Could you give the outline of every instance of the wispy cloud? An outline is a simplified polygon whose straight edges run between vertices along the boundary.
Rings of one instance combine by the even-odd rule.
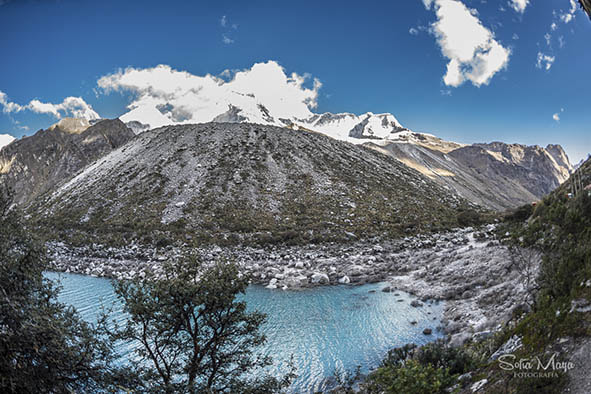
[[[234,40],[230,38],[225,34],[223,34],[222,37],[222,42],[225,44],[230,44],[234,43]]]
[[[227,44],[225,45],[233,44],[235,41],[231,36],[234,32],[238,30],[238,25],[234,23],[230,24],[230,23],[226,15],[223,15],[220,20],[220,26],[226,30],[222,35],[222,40],[221,38],[222,43]]]
[[[538,52],[537,57],[536,67],[540,69],[544,69],[547,71],[549,71],[555,61],[555,57],[553,56],[548,55],[541,52]]]
[[[444,83],[448,86],[457,87],[469,80],[475,86],[487,85],[496,73],[506,68],[508,64],[511,51],[503,46],[494,38],[494,34],[481,23],[476,10],[467,8],[460,0],[422,0],[428,10],[434,8],[438,20],[431,25],[431,31],[435,36],[443,54],[449,61],[447,65],[447,71],[443,78]]]
[[[544,35],[544,39],[546,46],[546,51],[551,54],[545,54],[540,51],[537,58],[536,65],[537,68],[542,69],[549,70],[556,59],[555,51],[552,46],[553,34],[560,33],[561,25],[569,24],[575,18],[577,9],[578,8],[576,0],[569,0],[570,8],[566,10],[559,10],[561,11],[554,10],[552,14],[554,19],[550,25],[549,31]],[[558,43],[559,49],[562,49],[566,43],[564,35],[560,35],[558,38]]]

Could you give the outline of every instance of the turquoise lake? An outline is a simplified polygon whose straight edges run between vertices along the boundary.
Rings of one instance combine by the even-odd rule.
[[[298,376],[291,388],[293,392],[309,393],[322,389],[326,379],[332,377],[336,369],[352,371],[359,365],[364,373],[376,367],[389,349],[409,343],[421,344],[434,340],[442,335],[436,328],[439,324],[443,307],[442,303],[427,303],[422,307],[415,308],[410,306],[411,296],[402,292],[388,293],[380,291],[387,285],[378,283],[359,286],[334,286],[294,291],[272,290],[259,286],[249,286],[245,296],[249,309],[262,311],[268,315],[268,322],[262,327],[268,341],[260,351],[273,357],[274,364],[272,371],[280,375],[293,354]],[[62,303],[73,305],[85,320],[94,322],[102,307],[113,307],[113,316],[120,321],[125,319],[114,293],[111,280],[81,275],[48,272],[45,277],[60,281],[62,288],[59,298]],[[129,355],[133,347],[123,345],[119,350],[124,359]],[[434,334],[427,336],[422,333],[424,328],[432,328]],[[415,325],[409,324],[413,320],[419,323]]]

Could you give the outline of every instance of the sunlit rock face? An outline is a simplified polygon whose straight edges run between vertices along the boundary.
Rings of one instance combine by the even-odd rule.
[[[23,204],[29,202],[37,196],[51,189],[59,183],[73,175],[87,165],[125,143],[134,137],[134,133],[119,120],[103,120],[91,123],[85,119],[65,118],[47,129],[38,131],[35,135],[17,140],[1,149],[0,154],[0,181],[14,191],[14,201],[18,204]]]

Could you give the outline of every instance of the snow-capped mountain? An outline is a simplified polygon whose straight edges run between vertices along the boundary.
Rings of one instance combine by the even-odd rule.
[[[231,92],[222,97],[202,102],[203,106],[199,110],[184,114],[180,109],[169,103],[150,106],[144,102],[120,118],[137,134],[160,125],[213,122],[228,123],[253,123],[287,128],[308,130],[324,134],[335,139],[356,144],[364,144],[394,158],[471,201],[489,208],[500,210],[526,204],[539,199],[567,179],[572,167],[563,149],[558,145],[549,145],[545,148],[537,146],[529,147],[517,144],[497,143],[468,145],[447,141],[430,134],[414,132],[406,128],[391,114],[375,114],[370,112],[360,115],[345,113],[334,114],[330,113],[314,114],[308,106],[298,107],[292,114],[287,107],[276,104],[282,100],[270,100],[264,104],[254,95]]]
[[[252,123],[293,128],[304,128],[325,134],[335,139],[357,143],[361,143],[377,139],[397,139],[397,133],[408,131],[392,114],[374,114],[370,112],[360,115],[345,113],[334,114],[330,113],[316,114],[306,109],[299,111],[295,114],[283,111],[281,107],[276,110],[256,100],[254,96],[240,94],[233,92],[229,99],[224,99],[226,105],[221,105],[217,102],[207,102],[211,107],[192,114],[184,114],[176,110],[173,105],[137,106],[119,118],[137,133],[166,125],[217,122],[242,123]]]
[[[14,141],[16,139],[12,136],[7,134],[0,134],[0,149]]]
[[[359,116],[348,113],[334,114],[330,113],[318,114],[306,119],[294,121],[295,125],[317,131],[337,139],[353,142],[359,142],[364,139],[385,139],[394,138],[397,133],[407,131],[392,114],[374,114],[369,112]]]

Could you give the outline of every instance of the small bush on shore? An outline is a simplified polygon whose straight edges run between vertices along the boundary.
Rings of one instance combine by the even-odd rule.
[[[368,393],[445,393],[447,388],[451,387],[456,381],[456,377],[474,368],[475,362],[469,354],[462,348],[454,348],[439,340],[419,348],[414,345],[406,345],[400,348],[392,349],[382,363],[382,366],[370,374],[364,386]]]

